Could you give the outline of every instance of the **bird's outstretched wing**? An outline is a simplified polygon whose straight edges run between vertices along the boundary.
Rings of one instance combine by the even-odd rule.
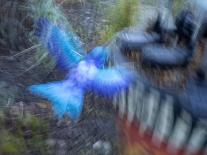
[[[115,67],[111,68],[98,70],[96,74],[93,78],[91,84],[91,86],[92,90],[101,95],[107,96],[108,97],[112,97],[116,94],[120,92],[122,90],[128,88],[130,84],[132,84],[133,81],[135,81],[136,76],[135,72],[132,71],[124,67],[122,67],[118,66],[120,67]]]
[[[55,112],[59,117],[63,117],[64,114],[68,114],[71,119],[77,121],[81,113],[83,105],[83,97],[84,93],[82,89],[75,86],[69,81],[62,81],[60,82],[54,82],[46,84],[34,85],[29,87],[29,90],[33,93],[43,97],[44,98],[48,99],[50,101]]]
[[[39,37],[41,41],[45,46],[48,50],[48,51],[54,58],[58,65],[59,65],[65,69],[69,69],[74,65],[75,65],[84,57],[79,53],[83,53],[84,50],[81,48],[80,41],[76,35],[72,32],[67,32],[62,29],[49,21],[45,18],[40,18],[37,22],[35,30],[35,34]]]

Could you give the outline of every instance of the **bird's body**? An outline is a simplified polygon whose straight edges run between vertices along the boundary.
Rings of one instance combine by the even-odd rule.
[[[90,52],[86,55],[81,55],[79,50],[83,51],[74,41],[72,38],[74,38],[73,33],[67,33],[62,30],[57,26],[51,23],[46,19],[39,19],[36,30],[36,34],[40,39],[48,50],[49,54],[55,59],[58,65],[62,68],[67,71],[68,75],[65,80],[58,82],[54,82],[46,84],[34,85],[29,88],[31,92],[41,96],[48,99],[53,104],[53,108],[57,115],[61,117],[65,114],[69,114],[70,117],[74,120],[78,119],[82,110],[83,102],[83,95],[87,90],[91,90],[100,95],[111,97],[123,89],[127,88],[130,82],[133,82],[135,74],[124,67],[118,66],[107,68],[106,69],[105,64],[108,58],[110,50],[106,47],[100,46],[95,48]]]

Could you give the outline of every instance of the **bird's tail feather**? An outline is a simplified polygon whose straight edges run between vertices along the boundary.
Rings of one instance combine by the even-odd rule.
[[[33,93],[38,95],[49,100],[50,101],[55,112],[59,117],[63,117],[64,113],[68,114],[71,119],[75,121],[78,120],[79,117],[81,113],[83,105],[83,94],[84,92],[82,88],[79,88],[75,86],[70,82],[66,81],[61,81],[63,82],[54,82],[46,84],[34,85],[29,87],[29,90]]]

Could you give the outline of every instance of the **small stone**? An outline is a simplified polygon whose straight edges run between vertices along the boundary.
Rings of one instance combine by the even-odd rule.
[[[61,149],[66,148],[67,145],[66,144],[65,140],[60,140],[57,142],[58,144]]]
[[[37,107],[41,108],[42,109],[50,109],[50,105],[47,103],[36,103]]]
[[[46,140],[46,143],[47,145],[52,147],[55,146],[56,142],[54,139],[50,139]]]
[[[97,142],[93,144],[93,148],[94,150],[98,150],[101,149],[102,145],[102,141],[100,140],[98,141]]]
[[[59,155],[67,155],[67,153],[66,149],[61,149],[63,150],[58,150],[57,153]]]
[[[111,144],[109,142],[100,140],[93,144],[93,147],[94,151],[102,155],[109,155],[111,153],[112,147],[111,149]]]
[[[111,144],[108,142],[104,142],[103,145],[104,150],[105,154],[105,155],[109,155],[111,153],[112,147],[111,149]]]

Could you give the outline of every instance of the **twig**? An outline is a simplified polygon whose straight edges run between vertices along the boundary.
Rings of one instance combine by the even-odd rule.
[[[85,0],[80,0],[78,1],[82,4],[81,5],[85,7]]]
[[[27,72],[31,70],[37,66],[40,65],[43,60],[47,57],[48,53],[44,53],[36,63],[31,66],[26,70],[22,73],[17,76],[21,76]]]
[[[79,1],[83,7],[84,5],[85,7],[85,0],[79,0]],[[64,0],[62,1],[57,5],[62,6],[66,1],[66,0]]]
[[[31,51],[32,50],[37,48],[41,46],[41,44],[36,44],[38,45],[35,45],[20,52],[10,57],[17,57],[22,55],[26,53]]]
[[[8,98],[7,105],[5,106],[9,107],[12,101],[11,98]]]
[[[63,2],[64,4],[66,0],[61,1],[58,5],[61,6],[63,5]]]

